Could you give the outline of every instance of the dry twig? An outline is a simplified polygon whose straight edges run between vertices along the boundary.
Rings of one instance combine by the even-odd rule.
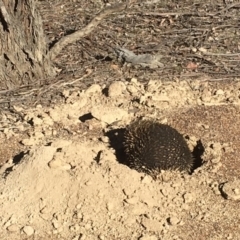
[[[91,33],[100,23],[103,19],[112,14],[118,12],[122,11],[127,7],[127,3],[120,3],[109,7],[104,8],[102,11],[93,18],[89,24],[82,29],[64,37],[57,42],[49,51],[50,59],[55,59],[62,49],[69,44],[73,43],[77,41]]]

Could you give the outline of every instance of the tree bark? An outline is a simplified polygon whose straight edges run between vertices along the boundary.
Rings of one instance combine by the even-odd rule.
[[[77,41],[89,34],[103,19],[112,14],[124,10],[128,5],[129,0],[125,3],[120,3],[107,7],[98,13],[90,22],[87,26],[82,29],[77,31],[70,35],[64,37],[49,50],[44,33],[42,23],[41,17],[37,9],[37,5],[36,0],[0,0],[0,89],[9,90],[13,89],[17,87],[30,84],[34,81],[50,77],[56,75],[55,69],[53,65],[53,61],[62,50],[67,45]]]
[[[30,84],[33,80],[40,79],[55,75],[54,67],[47,54],[48,48],[43,30],[41,17],[37,9],[36,0],[0,0],[0,89],[11,89],[20,86]]]

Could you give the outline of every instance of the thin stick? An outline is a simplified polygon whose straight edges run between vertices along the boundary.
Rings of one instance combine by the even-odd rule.
[[[122,11],[126,8],[128,4],[126,3],[121,3],[108,7],[107,7],[101,11],[93,18],[89,24],[82,29],[79,30],[71,34],[64,37],[57,42],[50,50],[48,54],[49,54],[51,60],[55,59],[57,55],[61,52],[61,50],[69,44],[73,43],[77,41],[91,33],[100,23],[103,19],[112,14],[118,12]]]

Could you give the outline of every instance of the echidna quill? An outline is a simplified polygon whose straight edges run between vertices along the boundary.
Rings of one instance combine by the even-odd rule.
[[[155,121],[145,120],[136,120],[127,127],[124,137],[124,149],[127,160],[130,167],[135,169],[141,172],[145,172],[151,175],[155,175],[161,171],[159,170],[176,170],[190,172],[192,168],[193,164],[193,157],[188,147],[186,142],[181,134],[175,129],[167,125],[159,123]]]

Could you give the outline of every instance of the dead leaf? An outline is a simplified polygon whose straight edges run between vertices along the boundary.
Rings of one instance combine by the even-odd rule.
[[[115,64],[112,64],[111,67],[113,70],[119,70],[119,66]]]
[[[194,70],[198,68],[198,64],[197,64],[193,62],[189,62],[186,67],[187,69]]]

